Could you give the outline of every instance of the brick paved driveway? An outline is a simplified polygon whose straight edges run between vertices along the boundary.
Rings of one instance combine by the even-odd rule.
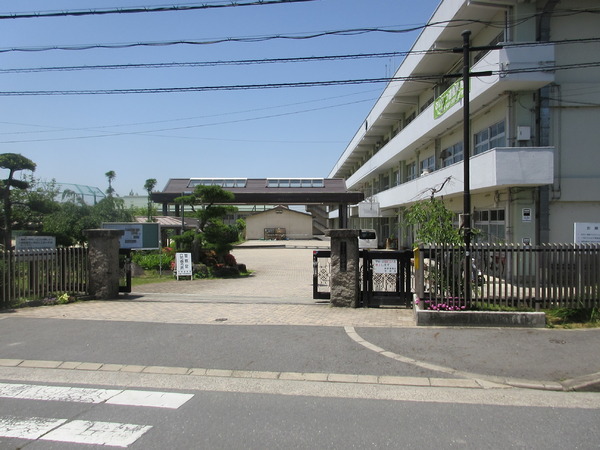
[[[132,294],[180,294],[183,298],[210,299],[216,301],[251,301],[287,303],[316,303],[312,298],[312,253],[315,248],[328,247],[328,243],[317,241],[286,241],[285,248],[278,248],[263,246],[254,246],[250,243],[236,248],[233,253],[239,263],[244,263],[253,274],[247,278],[202,280],[184,279],[135,287]]]

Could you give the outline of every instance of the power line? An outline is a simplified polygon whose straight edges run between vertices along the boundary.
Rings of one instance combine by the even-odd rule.
[[[226,116],[260,112],[260,111],[273,110],[338,99],[379,92],[378,88],[370,90],[329,97],[265,107],[247,109],[238,111],[210,114],[199,116],[143,122],[125,123],[120,123],[113,125],[96,126],[85,128],[77,128],[51,127],[51,129],[32,131],[8,132],[0,133],[0,135],[29,134],[33,134],[75,131],[100,131],[104,129],[128,127],[146,125],[153,125],[174,122],[179,122]],[[342,106],[346,106],[376,100],[376,98],[365,99],[306,109],[265,116],[260,116],[257,118],[269,118],[333,108]],[[45,125],[35,125],[23,123],[0,122],[2,124],[44,128],[50,128]],[[240,120],[238,119],[229,119],[229,121],[213,123],[214,124],[222,124],[231,123],[230,120]],[[241,120],[256,120],[252,117]],[[178,128],[168,128],[167,130],[178,129]],[[109,130],[108,133],[114,133]]]
[[[42,52],[58,50],[69,51],[76,51],[102,49],[126,49],[140,47],[163,47],[181,45],[211,45],[225,43],[253,43],[264,42],[274,40],[306,40],[329,36],[356,36],[371,33],[384,33],[399,34],[422,30],[425,26],[414,27],[401,29],[392,29],[376,27],[372,28],[362,28],[292,34],[262,35],[243,37],[231,37],[211,38],[203,40],[188,40],[156,41],[121,43],[84,44],[68,45],[57,45],[33,47],[17,47],[0,49],[0,53],[19,52]]]
[[[144,94],[183,93],[215,91],[230,91],[312,87],[335,86],[383,83],[404,81],[437,83],[443,76],[442,74],[416,76],[372,78],[337,80],[313,81],[282,83],[248,84],[203,86],[175,87],[149,88],[103,89],[75,90],[31,91],[0,91],[0,96],[56,96],[79,95],[111,95]],[[569,70],[583,68],[600,67],[600,62],[577,63],[577,64],[538,66],[526,68],[492,71],[492,75],[504,76],[512,74],[546,71]]]
[[[89,65],[75,66],[61,66],[39,67],[0,69],[0,73],[30,73],[64,71],[101,70],[142,69],[180,68],[195,67],[210,67],[221,66],[244,65],[272,64],[283,63],[313,62],[362,59],[385,58],[404,56],[411,54],[424,54],[431,53],[431,51],[416,51],[408,52],[389,52],[334,55],[297,57],[232,60],[204,61],[188,62],[150,63],[126,64]]]
[[[230,1],[196,3],[192,4],[132,7],[76,10],[64,10],[10,13],[0,13],[0,20],[46,18],[69,17],[95,16],[117,14],[131,14],[161,12],[180,12],[244,6],[259,6],[292,3],[311,2],[319,0],[259,0],[244,2],[229,0]],[[599,14],[600,10],[592,8],[585,9],[555,9],[552,15],[559,16],[569,16],[583,13],[586,14]],[[543,11],[521,18],[521,21],[526,20],[543,15]],[[462,20],[458,22],[467,22]]]
[[[435,50],[419,50],[391,52],[385,52],[350,54],[277,58],[205,61],[185,62],[151,63],[123,64],[89,65],[71,66],[52,66],[0,69],[0,73],[28,73],[93,70],[153,69],[172,68],[207,67],[270,64],[350,60],[383,58],[404,57],[411,55],[430,55],[451,53],[452,49],[439,49]],[[503,48],[521,47],[525,46],[529,47],[555,45],[562,45],[600,42],[600,38],[586,38],[541,42],[511,43],[503,44]]]
[[[236,119],[191,125],[186,125],[150,130],[134,131],[112,132],[102,132],[102,134],[69,137],[47,138],[1,141],[0,144],[7,144],[35,142],[62,141],[120,136],[127,135],[147,135],[158,137],[157,133],[168,131],[178,131],[201,128],[220,125],[224,125],[269,119],[312,112],[357,104],[375,100],[373,99],[360,100],[338,104],[275,114],[265,115],[247,118]],[[67,131],[82,131],[80,130],[64,130]]]
[[[117,8],[88,10],[56,11],[35,12],[13,13],[4,13],[0,14],[0,20],[15,19],[50,18],[63,17],[72,17],[93,16],[116,14],[129,14],[178,11],[188,11],[235,7],[248,6],[259,6],[292,3],[311,2],[318,0],[258,0],[246,2],[230,1],[196,4],[172,5],[149,7]]]

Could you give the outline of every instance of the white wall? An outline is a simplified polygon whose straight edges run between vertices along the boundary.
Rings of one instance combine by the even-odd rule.
[[[312,230],[312,216],[307,214],[300,213],[288,210],[275,209],[253,215],[246,218],[246,239],[264,239],[264,228],[286,228],[286,235],[288,239],[310,239],[313,237]]]

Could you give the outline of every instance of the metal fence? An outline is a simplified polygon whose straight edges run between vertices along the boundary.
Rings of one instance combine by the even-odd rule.
[[[471,249],[469,275],[471,279],[471,297],[473,302],[478,302],[487,306],[492,305],[551,308],[565,307],[572,308],[591,308],[600,306],[600,245],[563,245],[553,244],[538,246],[482,244],[474,244]],[[416,271],[416,290],[418,298],[435,303],[452,303],[459,306],[464,304],[464,270],[466,258],[465,247],[455,246],[430,245],[420,247],[415,261]]]
[[[37,300],[52,296],[59,293],[86,294],[89,276],[88,271],[87,249],[82,247],[9,251],[0,252],[0,273],[1,293],[0,306],[6,308],[18,301],[27,300]]]

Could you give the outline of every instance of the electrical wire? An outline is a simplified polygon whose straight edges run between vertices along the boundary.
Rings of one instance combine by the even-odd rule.
[[[279,58],[205,61],[185,62],[151,63],[123,64],[90,65],[70,66],[57,66],[14,68],[0,69],[0,74],[9,73],[29,73],[97,70],[149,69],[178,68],[209,67],[247,65],[274,64],[350,60],[402,57],[413,55],[432,55],[453,53],[453,49],[436,49],[434,50],[418,50],[391,52],[349,54]],[[502,44],[503,48],[531,47],[555,45],[563,45],[600,42],[600,37],[596,38],[587,38],[527,43],[512,43]]]
[[[337,86],[384,83],[403,81],[408,82],[427,82],[436,83],[444,76],[439,74],[414,76],[371,78],[338,80],[310,81],[279,83],[200,86],[176,87],[146,88],[106,89],[73,90],[7,91],[0,91],[0,96],[56,96],[79,95],[110,95],[143,94],[185,93],[198,92],[253,90],[310,87]],[[575,64],[539,66],[515,69],[491,71],[491,75],[505,76],[512,74],[565,70],[600,67],[600,62],[588,62]]]
[[[318,0],[259,0],[255,1],[245,2],[234,1],[194,4],[172,5],[149,7],[144,6],[128,8],[112,8],[89,10],[54,11],[23,13],[0,13],[0,20],[17,19],[47,18],[66,17],[78,17],[94,15],[94,16],[116,14],[131,14],[161,12],[186,11],[203,10],[221,8],[249,6],[258,6],[282,4],[293,3],[312,2]]]
[[[101,70],[140,69],[151,69],[174,68],[230,66],[241,65],[250,65],[305,62],[312,62],[365,59],[386,58],[405,56],[409,54],[429,54],[433,52],[429,51],[412,51],[410,52],[392,52],[370,53],[336,55],[314,56],[298,57],[231,60],[205,61],[187,62],[151,63],[125,64],[91,65],[75,66],[61,66],[39,67],[20,68],[0,69],[0,74],[5,73],[32,73],[66,71]]]

